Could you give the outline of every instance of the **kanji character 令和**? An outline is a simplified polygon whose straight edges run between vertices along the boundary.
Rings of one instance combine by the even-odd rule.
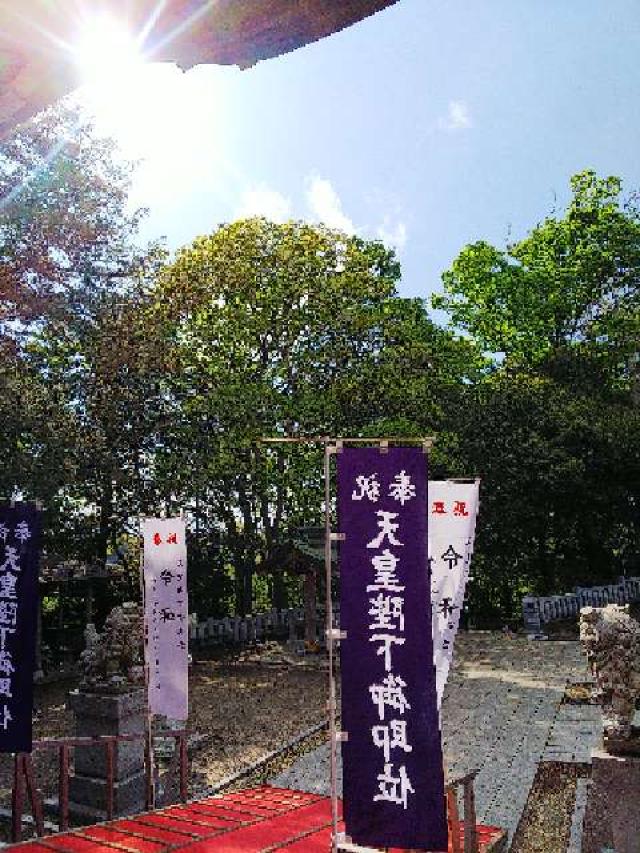
[[[452,571],[454,567],[457,567],[459,560],[463,559],[463,555],[457,553],[451,544],[449,545],[446,551],[441,555],[441,559],[448,563],[448,569]]]
[[[439,611],[445,618],[451,616],[457,607],[451,603],[452,598],[444,596],[438,606]]]
[[[168,608],[162,608],[160,613],[160,617],[163,622],[172,621],[176,619],[176,614]]]

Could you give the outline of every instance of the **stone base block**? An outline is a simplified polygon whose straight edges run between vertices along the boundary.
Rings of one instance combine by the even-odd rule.
[[[74,711],[76,735],[82,737],[137,735],[137,740],[117,742],[114,747],[113,764],[114,782],[126,784],[131,778],[144,772],[144,764],[146,717],[146,690],[136,688],[127,693],[117,694],[107,694],[93,693],[87,690],[75,691],[69,694],[69,706]],[[95,746],[77,746],[73,753],[73,768],[78,778],[95,780],[97,785],[107,777],[107,750],[103,744]],[[74,789],[80,792],[80,804],[86,803],[77,784]]]
[[[133,741],[122,741],[115,744],[114,751],[113,771],[115,781],[128,778],[144,770],[145,741],[141,739]],[[75,773],[80,776],[106,778],[107,772],[107,761],[106,750],[104,746],[84,746],[75,748],[73,763]]]
[[[600,853],[608,848],[618,853],[640,853],[640,758],[623,756],[615,756],[596,750],[592,754],[592,777],[587,796],[581,853]]]
[[[106,814],[107,792],[107,785],[106,780],[92,777],[87,777],[76,774],[70,778],[69,792],[70,796],[70,810],[72,815],[77,817],[95,819],[104,819]],[[121,816],[143,811],[145,807],[145,790],[146,780],[145,773],[141,772],[126,779],[114,783],[114,816]]]

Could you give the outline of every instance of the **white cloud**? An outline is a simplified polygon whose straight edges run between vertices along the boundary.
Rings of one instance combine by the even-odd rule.
[[[291,218],[291,201],[279,192],[271,189],[264,185],[260,185],[244,192],[236,213],[236,218],[245,218],[257,216],[262,216],[273,222],[282,223]]]
[[[463,130],[472,127],[472,120],[466,103],[462,101],[453,100],[448,103],[447,116],[438,118],[438,128],[442,130],[451,131]]]
[[[308,206],[313,219],[320,221],[330,228],[341,230],[349,234],[355,233],[356,228],[353,222],[344,212],[340,198],[330,181],[318,176],[314,176],[308,180],[306,196]]]
[[[407,243],[407,228],[404,222],[400,221],[393,223],[388,215],[376,230],[376,236],[387,246],[395,248],[398,252],[402,252]]]

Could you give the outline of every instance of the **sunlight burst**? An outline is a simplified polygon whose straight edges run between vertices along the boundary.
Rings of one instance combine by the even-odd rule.
[[[142,67],[144,60],[137,41],[126,28],[110,17],[103,15],[88,20],[81,29],[74,49],[75,59],[84,82],[90,85],[105,86],[115,82],[121,82]]]

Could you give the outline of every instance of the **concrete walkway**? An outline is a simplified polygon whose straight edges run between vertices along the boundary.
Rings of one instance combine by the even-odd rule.
[[[502,635],[473,632],[460,635],[456,643],[456,653],[443,704],[443,742],[448,778],[454,778],[473,768],[481,768],[476,783],[478,819],[485,824],[496,825],[508,830],[510,839],[518,824],[540,761],[587,762],[600,734],[600,710],[594,705],[560,705],[567,682],[588,680],[588,672],[578,642],[532,642],[521,638],[510,640]],[[271,784],[323,794],[328,794],[328,746],[323,746],[303,756],[287,771],[271,780]]]

